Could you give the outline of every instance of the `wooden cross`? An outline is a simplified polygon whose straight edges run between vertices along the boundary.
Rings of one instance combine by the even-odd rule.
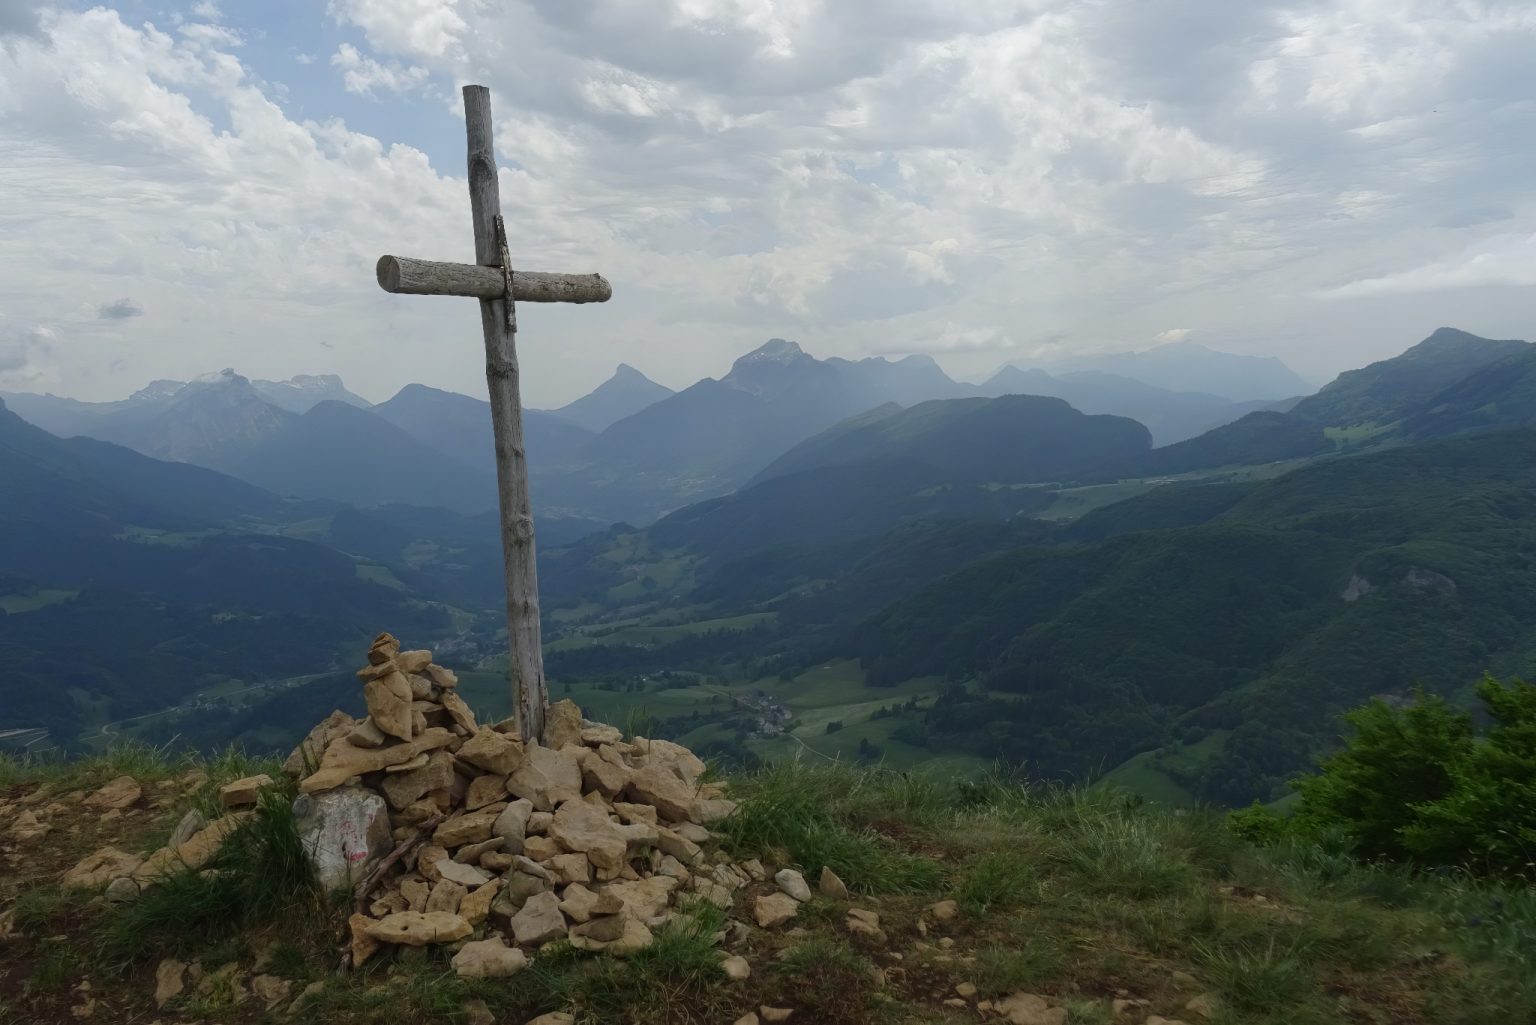
[[[598,274],[578,275],[513,271],[508,257],[506,232],[500,210],[498,177],[494,154],[489,89],[472,84],[463,88],[468,149],[468,178],[477,264],[440,263],[385,255],[375,268],[380,286],[388,293],[476,297],[480,302],[499,489],[513,700],[524,742],[541,737],[549,700],[542,660],[534,536],[523,435],[515,338],[515,302],[604,302],[611,297],[611,285]]]

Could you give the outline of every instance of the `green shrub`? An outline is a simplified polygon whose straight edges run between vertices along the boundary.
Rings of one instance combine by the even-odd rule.
[[[1304,830],[1338,829],[1348,836],[1360,855],[1428,867],[1457,866],[1481,874],[1536,876],[1536,686],[1518,680],[1505,686],[1489,676],[1477,691],[1493,723],[1482,737],[1475,736],[1470,715],[1449,706],[1442,698],[1421,693],[1406,707],[1398,710],[1378,700],[1345,716],[1356,731],[1344,748],[1321,763],[1319,773],[1297,781],[1302,803],[1295,827]],[[1252,814],[1246,821],[1253,828],[1271,828]]]
[[[1295,834],[1294,819],[1256,800],[1249,807],[1235,810],[1227,814],[1227,823],[1233,833],[1245,841],[1261,846],[1273,846]]]

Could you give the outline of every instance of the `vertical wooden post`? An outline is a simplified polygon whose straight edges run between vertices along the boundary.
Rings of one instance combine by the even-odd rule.
[[[506,584],[508,637],[513,700],[524,742],[542,736],[549,697],[543,671],[534,533],[524,445],[515,334],[507,314],[507,299],[484,299],[480,301],[499,488],[500,519]],[[495,222],[501,210],[489,91],[485,86],[466,85],[463,90],[468,147],[468,176],[477,264],[499,268],[502,262]]]

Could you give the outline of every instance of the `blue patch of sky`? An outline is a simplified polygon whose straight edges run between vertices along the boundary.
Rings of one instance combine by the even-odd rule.
[[[243,44],[233,51],[270,100],[277,104],[290,120],[323,122],[340,117],[350,130],[375,137],[386,146],[401,142],[424,152],[439,173],[463,174],[463,126],[456,113],[443,102],[455,84],[435,77],[422,89],[402,94],[380,91],[369,97],[345,90],[342,70],[330,64],[342,43],[353,45],[362,55],[389,62],[371,53],[361,33],[328,17],[323,6],[311,0],[222,0],[217,23],[237,32]],[[208,21],[194,12],[196,0],[173,3],[120,0],[114,5],[125,22],[133,26],[148,22],[167,34],[177,35],[179,23]],[[229,131],[230,120],[221,103],[195,90],[186,90],[194,109],[222,131]],[[94,6],[84,0],[70,0],[75,8]]]
[[[859,183],[893,191],[901,187],[903,183],[897,161],[886,153],[877,164],[862,166],[850,160],[838,160],[837,165],[840,170]]]

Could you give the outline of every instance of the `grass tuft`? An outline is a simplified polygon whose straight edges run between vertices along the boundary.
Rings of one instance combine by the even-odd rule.
[[[147,950],[183,952],[206,944],[209,939],[230,934],[235,929],[298,913],[321,914],[324,906],[303,848],[292,810],[291,783],[264,790],[250,819],[230,835],[214,862],[201,872],[186,870],[167,874],[144,894],[109,915],[104,927],[103,946],[108,955],[127,960]]]
[[[719,825],[718,831],[741,856],[759,856],[771,862],[792,861],[812,879],[827,865],[851,888],[864,892],[930,892],[936,889],[943,873],[935,862],[903,851],[895,842],[871,828],[854,824],[848,811],[884,776],[897,776],[878,770],[861,770],[838,767],[812,767],[798,762],[777,766],[747,778],[734,792],[741,798],[737,812]]]
[[[1074,872],[1080,884],[1093,892],[1142,900],[1187,890],[1194,879],[1194,867],[1167,843],[1168,821],[1142,810],[1111,805],[1097,795],[1086,793],[1069,810],[1059,857]]]
[[[1033,991],[1059,976],[1067,961],[1066,952],[1046,935],[1042,935],[1017,947],[987,946],[976,952],[975,983],[983,996],[996,997],[1023,990]]]
[[[1039,884],[1034,865],[1028,860],[1011,851],[993,851],[983,855],[966,868],[953,892],[954,897],[969,915],[981,916],[994,909],[1005,910],[1039,897]]]
[[[874,986],[874,965],[845,940],[834,936],[813,936],[787,948],[771,968],[772,975],[781,982],[786,1002],[815,1009],[819,1020],[833,1021],[862,1020]]]
[[[83,974],[85,967],[77,952],[64,942],[44,942],[24,988],[29,993],[44,993],[60,989],[70,984],[78,975]]]
[[[678,915],[654,931],[654,943],[630,957],[629,963],[632,973],[640,977],[650,975],[671,985],[689,989],[698,989],[723,977],[714,937],[726,925],[727,913],[709,901],[699,900],[687,905]]]
[[[1259,1012],[1305,1005],[1316,992],[1314,974],[1308,962],[1308,950],[1298,945],[1283,947],[1274,939],[1262,948],[1222,947],[1196,943],[1196,952],[1205,974],[1223,999],[1239,1010]]]

